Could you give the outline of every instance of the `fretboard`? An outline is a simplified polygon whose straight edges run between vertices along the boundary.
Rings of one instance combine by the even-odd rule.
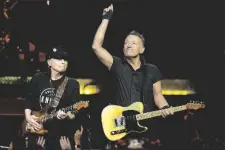
[[[42,123],[46,122],[51,119],[53,119],[55,116],[56,118],[57,112],[60,110],[56,111],[50,114],[46,114],[42,119],[41,121]],[[73,105],[60,109],[62,111],[65,113],[67,113],[69,111],[75,111],[75,114],[77,112],[73,107]]]
[[[156,117],[161,116],[161,114],[160,110],[158,110],[156,111],[149,112],[145,113],[136,115],[136,119],[139,120],[143,120]],[[171,109],[175,112],[173,113],[177,112],[182,111],[187,109],[185,105],[181,105],[183,106],[179,106],[170,108],[168,109]]]

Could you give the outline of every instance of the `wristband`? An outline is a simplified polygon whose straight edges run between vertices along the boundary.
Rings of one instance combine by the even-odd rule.
[[[113,11],[111,10],[107,11],[109,12],[104,11],[102,17],[102,19],[108,19],[108,20],[112,17]]]

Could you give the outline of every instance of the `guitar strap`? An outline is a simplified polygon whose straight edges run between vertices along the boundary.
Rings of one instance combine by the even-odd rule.
[[[141,94],[140,92],[141,96],[141,103],[142,101],[145,105],[145,100],[147,95],[146,91],[147,93],[147,84],[148,86],[147,80],[148,68],[148,64],[147,66],[146,61],[143,55],[140,55],[140,60],[143,66],[142,79]]]
[[[142,82],[142,94],[141,92],[142,96],[141,94],[142,101],[144,104],[145,110],[147,111],[151,111],[155,109],[154,100],[153,102],[153,97],[151,98],[148,92],[149,92],[151,89],[153,93],[153,87],[152,83],[150,86],[150,82],[153,82],[150,80],[153,80],[153,76],[151,72],[151,68],[150,68],[149,64],[145,63],[144,66],[143,76],[141,77],[143,77]],[[152,99],[151,101],[148,99]]]
[[[58,105],[61,99],[63,94],[68,81],[68,77],[65,77],[63,81],[57,89],[56,92],[55,96],[53,97],[51,101],[44,109],[45,113],[46,112],[50,109],[56,109],[56,108]]]
[[[144,68],[142,69],[144,69],[142,75],[142,84],[141,97],[142,99],[140,100],[144,103],[146,103],[147,93],[147,88],[148,82],[147,81],[148,69],[148,65],[144,64]]]
[[[149,101],[150,98],[148,92],[148,88],[150,88],[149,85],[149,79],[147,78],[152,78],[151,74],[150,73],[149,65],[145,63],[144,66],[144,70],[142,76],[142,86],[141,95],[141,99],[144,105],[144,110],[149,111],[153,109],[153,101]]]

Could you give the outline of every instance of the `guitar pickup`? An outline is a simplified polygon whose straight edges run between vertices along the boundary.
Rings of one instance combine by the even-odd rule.
[[[114,135],[123,133],[127,132],[127,129],[121,129],[123,130],[118,130],[110,132],[111,135]]]
[[[115,127],[124,126],[126,125],[125,121],[125,117],[121,116],[123,117],[118,117],[114,119]]]

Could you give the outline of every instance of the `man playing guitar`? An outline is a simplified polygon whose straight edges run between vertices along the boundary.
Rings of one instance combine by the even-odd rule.
[[[140,33],[136,31],[132,31],[129,33],[124,41],[124,46],[122,50],[124,55],[124,59],[119,58],[112,55],[110,53],[107,49],[103,47],[104,40],[106,31],[108,27],[110,20],[113,14],[113,5],[103,9],[102,20],[96,32],[93,42],[92,47],[94,52],[98,58],[107,68],[112,76],[112,80],[116,87],[115,96],[111,101],[111,104],[115,104],[124,107],[128,106],[136,102],[144,102],[144,112],[152,111],[156,108],[161,110],[161,115],[164,117],[174,114],[173,113],[172,109],[165,109],[170,107],[167,101],[162,94],[162,90],[161,85],[162,76],[159,69],[155,65],[147,63],[145,61],[143,54],[145,50],[145,41],[144,37]],[[153,134],[148,134],[146,131],[146,136],[151,137],[149,136]],[[149,124],[148,122],[145,123]]]
[[[55,150],[60,149],[60,145],[59,140],[61,136],[66,136],[70,138],[71,143],[73,143],[73,135],[76,130],[76,127],[80,127],[79,123],[74,124],[74,119],[69,119],[64,111],[60,110],[59,109],[67,107],[74,104],[74,103],[78,102],[79,96],[79,83],[75,80],[67,77],[65,74],[68,64],[68,55],[65,50],[62,46],[58,46],[51,49],[51,53],[49,55],[47,62],[49,69],[47,73],[42,72],[38,73],[33,76],[29,86],[28,91],[25,102],[25,114],[26,120],[29,125],[29,130],[33,130],[33,133],[37,131],[37,132],[43,129],[43,124],[38,121],[39,117],[36,117],[32,112],[36,111],[40,111],[48,112],[45,114],[51,114],[52,112],[56,112],[54,117],[49,121],[44,124],[44,128],[46,128],[48,132],[46,135],[46,148]],[[36,140],[34,135],[30,133],[29,140],[34,139]],[[28,144],[28,145],[32,147],[32,144]],[[30,143],[35,143],[34,141]],[[54,111],[58,110],[60,111]]]

